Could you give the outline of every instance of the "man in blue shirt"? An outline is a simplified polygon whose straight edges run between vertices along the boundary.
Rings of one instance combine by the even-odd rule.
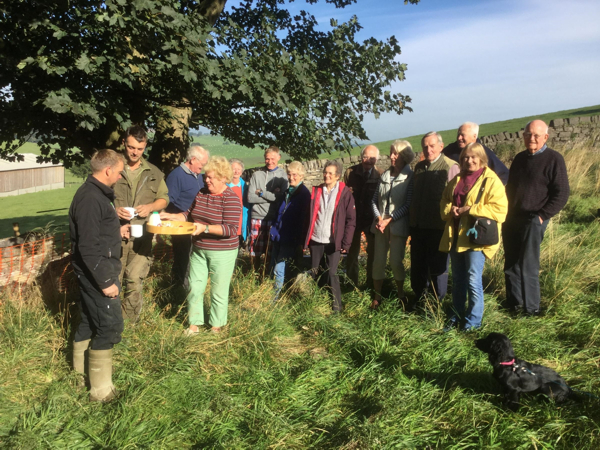
[[[188,211],[200,189],[204,187],[204,182],[200,174],[204,165],[208,162],[209,152],[197,143],[192,143],[188,149],[186,161],[182,163],[169,174],[166,180],[169,194],[169,204],[165,211],[174,214]],[[188,282],[189,260],[192,242],[190,235],[173,235],[171,239],[174,259],[172,269],[173,280],[183,285],[186,290],[189,286]]]

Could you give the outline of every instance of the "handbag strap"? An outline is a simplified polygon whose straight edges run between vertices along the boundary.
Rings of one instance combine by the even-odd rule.
[[[475,201],[474,204],[480,203],[479,202],[480,200],[484,191],[485,186],[487,179],[488,178],[484,178],[482,184]]]

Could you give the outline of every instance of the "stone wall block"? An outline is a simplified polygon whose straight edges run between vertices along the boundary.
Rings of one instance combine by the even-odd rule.
[[[580,118],[578,117],[570,117],[572,118],[568,118],[567,120],[570,126],[571,125],[576,125],[580,123]]]
[[[556,128],[564,125],[564,120],[562,119],[553,119],[552,121],[551,119],[549,126],[552,128]]]

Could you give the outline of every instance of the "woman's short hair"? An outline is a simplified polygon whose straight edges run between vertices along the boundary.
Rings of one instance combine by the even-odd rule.
[[[396,140],[390,145],[390,150],[400,156],[406,165],[411,163],[415,157],[415,154],[409,141],[403,140]]]
[[[467,145],[461,152],[459,156],[459,162],[461,169],[465,155],[467,151],[471,151],[473,154],[479,158],[481,167],[488,167],[488,157],[483,146],[480,143],[474,142]]]
[[[217,178],[224,179],[228,183],[232,182],[233,172],[230,164],[226,158],[221,156],[211,156],[207,164],[203,167],[204,173],[213,172]]]
[[[299,175],[303,178],[304,178],[306,172],[304,167],[301,162],[296,161],[294,161],[289,164],[288,165],[286,169],[287,173],[295,173]]]
[[[245,168],[243,161],[237,158],[230,158],[229,161],[230,165],[233,165],[234,163],[239,164],[242,169],[243,172]]]
[[[338,175],[341,177],[343,170],[343,166],[341,162],[337,160],[328,160],[325,164],[323,168],[323,173],[328,166],[334,166],[336,169],[336,175]]]
[[[122,155],[110,149],[103,149],[95,152],[91,158],[90,165],[92,173],[96,174],[108,167],[114,168],[120,162],[124,162],[124,159]]]

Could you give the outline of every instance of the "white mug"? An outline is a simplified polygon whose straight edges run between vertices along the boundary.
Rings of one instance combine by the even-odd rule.
[[[136,208],[132,207],[124,207],[124,209],[128,211],[130,215],[130,220],[134,218],[137,214],[136,212]]]
[[[139,224],[132,224],[130,230],[131,236],[137,238],[142,237],[143,233],[143,225]]]

